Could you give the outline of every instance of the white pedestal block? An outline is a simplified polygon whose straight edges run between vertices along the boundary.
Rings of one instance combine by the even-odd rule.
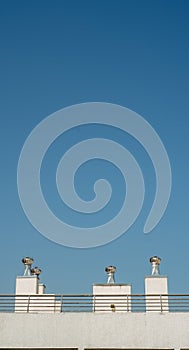
[[[166,276],[148,276],[146,277],[145,278],[145,285],[146,305],[146,311],[161,312],[167,312],[169,311],[168,300],[168,281]]]
[[[125,284],[96,284],[94,285],[93,286],[93,308],[94,312],[130,312],[131,310],[131,297],[130,299],[131,291],[131,285]]]

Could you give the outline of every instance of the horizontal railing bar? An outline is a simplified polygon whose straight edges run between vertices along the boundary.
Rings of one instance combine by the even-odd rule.
[[[146,298],[147,297],[155,296],[157,297],[161,295],[163,298],[163,296],[174,297],[188,297],[189,299],[189,294],[99,294],[97,295],[89,294],[48,294],[0,294],[0,298],[3,297],[3,298],[6,297],[10,298],[15,297],[13,298],[22,297],[28,297],[32,296],[37,297],[60,297],[74,297],[72,298],[79,297],[91,297],[89,298],[96,297],[101,297],[114,296],[119,297],[128,296],[129,298],[138,297],[142,297]]]
[[[189,312],[189,294],[131,294],[121,294],[117,295],[113,294],[101,294],[97,295],[87,294],[56,294],[58,295],[50,294],[47,295],[43,294],[40,295],[36,294],[19,295],[11,294],[0,294],[0,312],[37,313],[49,312],[54,313],[61,312],[147,312],[145,311],[154,312]]]

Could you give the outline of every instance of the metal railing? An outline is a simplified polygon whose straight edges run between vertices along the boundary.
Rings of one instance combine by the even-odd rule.
[[[44,294],[42,295],[0,295],[0,312],[21,313],[50,313],[73,312],[106,312],[110,313],[115,312],[189,312],[189,294],[155,295],[143,295],[139,294],[127,295],[92,295],[88,294],[82,295],[62,295]]]

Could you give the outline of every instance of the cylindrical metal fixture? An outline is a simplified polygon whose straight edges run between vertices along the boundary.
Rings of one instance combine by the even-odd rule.
[[[109,266],[105,268],[106,273],[107,271],[108,278],[107,283],[109,284],[113,284],[115,283],[114,274],[116,270],[116,267],[114,266]]]
[[[22,259],[22,263],[24,264],[24,276],[32,276],[31,271],[31,265],[33,264],[34,260],[35,259],[28,257],[26,257]]]
[[[32,275],[36,275],[37,277],[41,274],[42,270],[40,268],[36,267],[35,267],[31,269],[31,273]]]
[[[152,267],[152,271],[151,275],[156,276],[160,275],[159,266],[161,262],[161,258],[158,257],[158,256],[154,256],[150,258],[150,262]]]

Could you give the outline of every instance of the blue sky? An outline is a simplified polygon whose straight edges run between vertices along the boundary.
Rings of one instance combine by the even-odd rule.
[[[189,175],[188,158],[189,140],[188,135],[189,31],[189,5],[187,1],[47,1],[17,1],[0,1],[0,33],[1,37],[0,76],[1,158],[1,216],[0,261],[2,267],[0,293],[14,293],[16,275],[22,274],[21,258],[27,255],[32,256],[43,271],[41,279],[47,286],[47,292],[62,293],[90,293],[92,284],[106,281],[104,269],[107,265],[117,265],[116,282],[132,283],[134,293],[144,293],[144,276],[150,273],[149,256],[158,255],[162,258],[161,273],[169,276],[169,293],[189,293],[188,263],[189,227],[188,221]],[[153,231],[146,236],[143,232],[143,226],[152,204],[155,188],[155,179],[152,165],[148,156],[140,145],[128,136],[102,127],[90,128],[80,128],[79,138],[86,138],[95,135],[108,135],[128,148],[140,164],[145,179],[146,193],[143,209],[133,226],[118,239],[104,246],[88,249],[73,249],[51,242],[34,229],[25,216],[18,197],[16,176],[19,156],[25,140],[33,128],[48,115],[70,105],[91,101],[108,102],[128,107],[143,116],[155,129],[165,145],[172,167],[173,184],[171,196],[165,215]],[[91,197],[86,185],[90,172],[109,177],[114,192],[112,200],[116,200],[105,213],[109,217],[119,208],[125,188],[120,173],[113,167],[98,160],[79,170],[76,182],[78,193],[86,199]],[[44,160],[41,177],[45,197],[57,215],[64,215],[56,194],[53,171],[57,158],[60,154],[63,146],[68,148],[78,137],[77,131],[73,131],[52,145]],[[92,218],[90,224],[98,220],[105,220],[101,212],[101,216]]]

